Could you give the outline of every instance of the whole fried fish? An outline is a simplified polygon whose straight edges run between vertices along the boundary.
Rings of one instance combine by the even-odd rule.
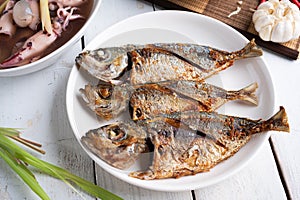
[[[262,51],[258,49],[253,39],[241,50],[233,52],[226,52],[209,47],[195,44],[182,44],[178,43],[166,44],[160,43],[156,44],[136,45],[128,45],[117,47],[100,48],[96,50],[90,50],[80,53],[75,60],[78,66],[82,67],[86,70],[93,76],[103,81],[112,83],[119,82],[115,79],[120,79],[126,69],[128,72],[131,68],[129,82],[132,84],[152,83],[161,81],[176,80],[190,80],[201,81],[220,71],[225,69],[232,65],[235,60],[246,58],[259,56],[262,55]]]
[[[129,167],[134,163],[141,153],[148,151],[148,146],[146,142],[147,134],[145,130],[141,127],[131,122],[117,122],[112,124],[103,126],[97,129],[91,130],[86,133],[81,139],[82,144],[93,153],[109,164],[119,169],[125,169]]]
[[[148,114],[144,114],[140,117],[138,117],[138,112],[145,113],[153,112],[158,114],[164,112],[168,113],[181,111],[194,110],[213,111],[227,102],[233,100],[242,100],[257,105],[258,103],[255,93],[258,86],[256,82],[246,87],[236,91],[227,91],[219,87],[207,83],[203,83],[192,81],[168,81],[155,84],[150,84],[134,85],[128,84],[114,85],[102,83],[95,85],[88,84],[83,88],[79,89],[83,98],[89,108],[98,116],[106,120],[109,120],[118,116],[128,108],[129,102],[131,98],[131,106],[133,109],[132,115],[134,120],[147,119],[146,115],[151,116]],[[150,107],[150,105],[153,105],[150,110],[145,109],[146,107]],[[171,103],[162,104],[169,100]],[[165,105],[167,106],[163,109],[159,108]],[[158,113],[157,110],[162,110]],[[190,106],[187,105],[189,102]]]
[[[196,174],[202,172],[208,171],[222,161],[232,156],[250,140],[253,134],[262,133],[269,130],[289,132],[289,126],[286,114],[284,108],[280,106],[280,111],[276,113],[273,117],[265,121],[261,120],[252,120],[250,119],[223,115],[212,112],[189,112],[176,115],[168,115],[164,120],[158,119],[148,123],[151,140],[154,145],[154,155],[152,164],[148,171],[134,172],[130,173],[129,176],[141,179],[151,180],[152,179],[177,178],[184,176]]]
[[[249,102],[256,105],[258,104],[257,98],[254,92],[255,92],[258,86],[256,82],[244,88],[237,91],[227,91],[219,87],[206,83],[191,81],[177,81],[175,82],[164,82],[157,84],[153,84],[145,85],[137,89],[132,93],[130,98],[131,116],[134,121],[141,120],[150,119],[161,114],[169,114],[178,112],[193,111],[205,111],[210,112],[215,110],[230,100],[241,100]]]

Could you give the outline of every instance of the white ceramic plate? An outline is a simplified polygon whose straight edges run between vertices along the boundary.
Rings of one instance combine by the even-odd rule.
[[[91,15],[83,26],[70,40],[60,47],[51,53],[44,57],[36,61],[22,66],[0,70],[0,77],[7,77],[18,76],[28,74],[45,68],[48,67],[57,61],[57,59],[71,47],[80,39],[84,32],[87,28],[92,20],[96,16],[99,9],[102,1],[100,0],[95,0],[94,3],[93,7],[91,11]]]
[[[244,47],[248,40],[229,26],[214,19],[194,13],[179,11],[158,11],[134,16],[114,25],[103,32],[94,39],[85,49],[95,49],[101,46],[112,46],[131,43],[142,44],[156,42],[192,42],[207,45],[228,51],[234,51]],[[146,169],[151,162],[149,155],[143,155],[141,159],[133,166],[129,169],[124,171],[116,169],[107,164],[83,147],[84,149],[93,160],[104,169],[113,175],[127,182],[137,186],[149,189],[163,191],[181,191],[195,189],[211,185],[223,180],[236,172],[244,166],[257,152],[270,135],[270,132],[256,136],[234,156],[218,165],[210,171],[192,176],[183,177],[178,179],[170,179],[146,181],[128,177],[128,172],[132,170]],[[259,106],[256,107],[235,102],[229,102],[218,111],[220,112],[255,119],[261,118],[265,119],[274,114],[274,95],[272,82],[265,63],[262,57],[236,61],[232,67],[214,76],[207,81],[228,89],[238,89],[256,81],[260,85],[257,94],[259,97]],[[68,82],[66,99],[68,116],[73,131],[80,144],[80,138],[89,130],[111,122],[99,121],[85,105],[79,94],[79,89],[83,87],[86,83],[95,81],[91,76],[74,66]]]

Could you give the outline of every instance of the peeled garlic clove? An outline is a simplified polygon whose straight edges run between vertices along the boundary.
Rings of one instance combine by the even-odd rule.
[[[15,5],[13,9],[13,18],[16,24],[21,27],[25,27],[29,25],[32,21],[33,17],[32,11],[29,4],[26,0],[19,0]]]

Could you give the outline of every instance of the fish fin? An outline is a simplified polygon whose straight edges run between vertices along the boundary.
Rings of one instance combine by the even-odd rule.
[[[239,59],[248,58],[261,56],[263,53],[262,49],[258,48],[255,42],[255,39],[252,39],[244,48],[236,52],[233,53],[236,54],[236,59]]]
[[[258,99],[255,93],[257,88],[258,88],[258,84],[255,82],[237,91],[228,91],[228,98],[232,100],[237,99],[242,100],[248,102],[257,106],[258,104]]]
[[[280,110],[273,116],[268,120],[265,122],[265,126],[266,130],[272,130],[277,131],[290,132],[289,124],[288,122],[288,118],[285,110],[283,106],[280,106]]]

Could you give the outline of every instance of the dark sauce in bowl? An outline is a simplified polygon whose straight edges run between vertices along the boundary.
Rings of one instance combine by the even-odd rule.
[[[74,11],[74,14],[79,14],[84,17],[80,18],[70,21],[68,25],[66,30],[61,33],[60,37],[59,37],[47,48],[45,50],[41,56],[41,58],[49,54],[57,49],[63,45],[73,37],[82,27],[90,16],[92,8],[93,8],[94,0],[87,0],[87,1],[79,6],[78,5],[78,10]],[[33,35],[41,29],[39,29],[35,32],[33,31],[29,28],[22,28],[18,27],[16,32],[14,36],[10,37],[6,35],[2,34],[0,34],[0,63],[4,61],[6,59],[11,55],[13,54],[15,44],[19,41],[25,41],[25,40]],[[0,0],[0,5],[6,1],[4,0]],[[0,17],[2,14],[1,12]]]

